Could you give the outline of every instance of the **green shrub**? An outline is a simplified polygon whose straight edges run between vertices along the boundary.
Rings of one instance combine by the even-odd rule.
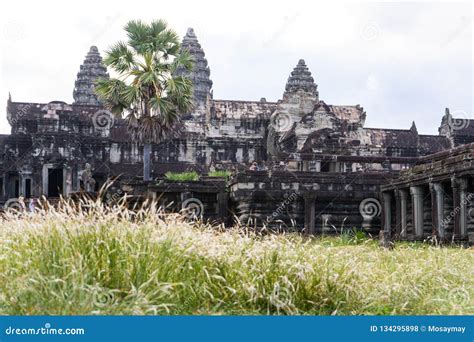
[[[187,172],[179,172],[181,173],[175,172],[167,172],[165,175],[166,179],[172,181],[176,181],[180,182],[187,181],[198,181],[200,177],[199,178],[199,174],[195,171],[191,171]]]
[[[217,171],[212,171],[208,173],[208,176],[213,177],[220,177],[224,178],[229,179],[232,174],[230,171],[224,170],[219,170]]]
[[[341,234],[340,237],[341,242],[347,245],[352,245],[350,244],[356,245],[369,242],[370,241],[372,241],[365,230],[353,227],[353,228],[344,230]]]

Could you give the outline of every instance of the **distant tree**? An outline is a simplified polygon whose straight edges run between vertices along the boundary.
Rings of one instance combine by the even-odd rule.
[[[192,81],[184,76],[178,76],[176,70],[191,70],[193,65],[191,57],[186,51],[181,51],[178,34],[167,27],[167,23],[161,19],[148,24],[138,20],[128,22],[124,28],[127,33],[128,39],[127,43],[119,41],[108,50],[104,59],[105,65],[109,67],[117,74],[116,78],[101,78],[97,80],[95,91],[104,104],[113,114],[128,119],[128,127],[133,139],[143,144],[143,179],[148,182],[151,178],[151,163],[150,156],[152,143],[158,143],[173,136],[178,130],[181,115],[190,112],[192,108]]]

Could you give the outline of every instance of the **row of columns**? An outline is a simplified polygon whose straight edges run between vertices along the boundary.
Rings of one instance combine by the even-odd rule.
[[[446,238],[446,229],[449,222],[453,221],[453,232],[455,238],[466,236],[467,232],[467,205],[470,199],[467,193],[467,179],[461,178],[452,178],[451,184],[453,203],[453,208],[449,215],[445,216],[445,191],[442,183],[436,182],[429,183],[429,188],[431,203],[432,235],[437,237],[442,240]],[[407,225],[408,205],[409,195],[411,196],[412,220],[413,233],[415,238],[419,239],[423,238],[424,228],[424,202],[426,185],[420,185],[402,189],[396,189],[392,191],[386,191],[382,193],[383,203],[383,218],[382,222],[384,231],[390,234],[392,231],[392,194],[395,198],[395,233],[398,237],[407,238]]]
[[[316,224],[315,226],[316,212],[315,206],[316,198],[316,193],[312,192],[308,192],[310,193],[305,193],[303,197],[304,201],[304,214],[305,216],[304,221],[305,231],[307,234],[311,234],[311,235],[316,233]]]

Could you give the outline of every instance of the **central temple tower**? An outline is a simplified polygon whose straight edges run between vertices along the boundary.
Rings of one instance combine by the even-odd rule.
[[[191,56],[194,63],[192,71],[178,70],[177,75],[185,75],[189,77],[193,84],[193,90],[195,110],[203,109],[207,107],[212,97],[212,87],[213,83],[210,77],[210,71],[206,57],[205,59],[205,54],[197,38],[193,28],[188,28],[181,45],[181,49],[187,51]]]
[[[75,84],[74,93],[73,91],[74,104],[79,105],[91,105],[100,106],[101,103],[94,92],[94,85],[97,79],[101,77],[109,77],[106,67],[102,62],[102,59],[96,46],[92,46],[89,51],[83,63],[80,67]]]

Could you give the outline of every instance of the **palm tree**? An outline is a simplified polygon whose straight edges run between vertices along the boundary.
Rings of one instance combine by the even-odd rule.
[[[127,33],[128,39],[127,43],[119,41],[108,50],[104,59],[105,65],[109,67],[117,74],[117,78],[101,78],[96,81],[95,91],[104,104],[113,114],[127,119],[129,132],[134,140],[143,144],[143,181],[150,181],[150,156],[152,143],[158,143],[173,136],[179,129],[180,115],[191,112],[192,106],[192,83],[187,77],[183,76],[183,71],[191,71],[193,63],[191,57],[186,51],[181,51],[178,35],[172,30],[168,28],[166,22],[162,20],[153,21],[149,24],[138,20],[128,22],[124,28]]]

